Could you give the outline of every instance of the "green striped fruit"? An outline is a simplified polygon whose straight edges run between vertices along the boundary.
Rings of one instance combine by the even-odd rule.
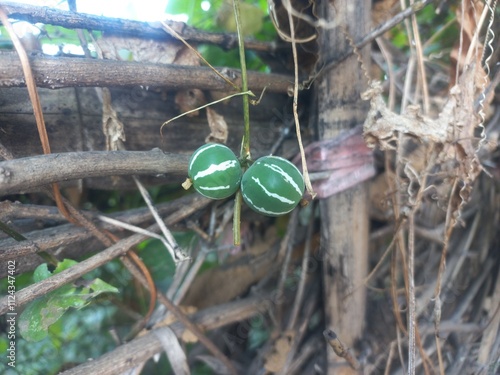
[[[196,191],[206,197],[213,199],[223,199],[228,197],[235,193],[239,187],[242,175],[242,169],[239,161],[233,152],[227,147],[223,145],[214,143],[209,143],[197,149],[192,155],[189,162],[188,174]]]
[[[287,160],[283,158],[275,156],[268,156],[258,159],[244,174],[241,183],[241,190],[243,198],[249,207],[259,213],[269,216],[279,216],[287,213],[293,210],[302,198],[305,186],[303,176],[296,166]]]

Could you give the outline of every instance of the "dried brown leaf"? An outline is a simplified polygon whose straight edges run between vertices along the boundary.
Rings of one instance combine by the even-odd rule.
[[[440,121],[434,120],[420,114],[419,107],[413,106],[409,106],[404,114],[397,114],[389,110],[382,96],[382,87],[379,81],[373,81],[369,89],[362,94],[363,100],[370,100],[371,107],[368,113],[364,126],[364,136],[368,146],[371,147],[379,146],[382,150],[394,149],[394,143],[397,139],[397,134],[399,133],[412,136],[423,142],[445,143],[448,138],[447,127]]]
[[[102,117],[103,131],[105,137],[106,145],[106,150],[113,151],[119,150],[122,146],[122,142],[125,142],[126,138],[123,123],[119,119],[117,114],[112,105],[111,100],[111,94],[108,88],[102,88],[103,113]]]
[[[190,49],[184,45],[181,46],[184,48],[179,49],[177,53],[173,62],[174,64],[181,65],[196,66],[200,66],[200,62],[199,58],[194,51]]]
[[[446,118],[444,109],[439,118],[447,122],[450,130],[451,136],[450,144],[454,153],[454,159],[458,162],[454,171],[463,184],[458,192],[459,196],[459,203],[452,207],[454,212],[459,213],[463,206],[469,199],[473,183],[482,170],[480,162],[477,155],[478,141],[474,134],[476,128],[479,124],[480,120],[475,111],[474,104],[476,91],[475,80],[476,74],[475,63],[470,66],[466,67],[457,84],[450,91],[450,99],[447,106],[451,107],[450,116]]]
[[[183,303],[201,308],[215,305],[229,301],[245,292],[248,288],[270,272],[275,265],[276,251],[272,246],[279,241],[276,232],[274,228],[270,228],[263,238],[256,240],[254,244],[248,247],[245,252],[239,252],[230,256],[223,267],[212,268],[199,275],[194,281],[184,298]]]
[[[374,217],[382,221],[389,220],[393,215],[392,209],[389,204],[389,194],[390,190],[387,182],[387,178],[386,174],[391,172],[389,171],[384,171],[369,182],[369,187],[370,213],[371,217]]]
[[[109,36],[104,36],[97,41],[105,59],[120,60],[128,60],[142,62],[146,62],[168,64],[173,64],[177,56],[182,50],[187,49],[184,45],[176,41],[166,41],[146,40],[138,38],[129,37],[125,38],[120,36],[111,35]]]
[[[181,113],[187,112],[206,104],[206,100],[203,91],[196,89],[180,90],[175,96],[175,103],[178,107]],[[187,114],[188,117],[194,117],[199,116],[199,110],[197,110]]]
[[[265,355],[265,362],[264,366],[267,371],[275,373],[280,372],[283,368],[287,359],[289,353],[292,347],[293,341],[295,334],[291,331],[286,331],[281,333],[277,340],[274,342],[272,350]]]
[[[205,142],[213,142],[226,144],[228,137],[228,127],[226,122],[223,116],[218,114],[213,108],[207,107],[207,118],[210,129],[210,134],[206,137]]]
[[[402,143],[411,138],[422,145],[416,149],[423,148],[429,150],[426,154],[434,152],[438,155],[433,164],[429,161],[433,159],[423,156],[424,163],[420,165],[420,170],[415,169],[414,165],[410,164],[411,157],[404,159],[406,163],[404,169],[411,182],[418,183],[432,168],[434,173],[439,172],[442,178],[441,183],[445,180],[453,181],[458,179],[458,189],[452,189],[451,194],[458,195],[450,199],[450,210],[458,216],[462,207],[469,199],[472,184],[482,169],[477,155],[478,147],[478,139],[474,136],[480,120],[475,111],[474,103],[476,94],[475,73],[476,75],[475,63],[465,68],[460,78],[459,83],[451,88],[448,100],[436,120],[421,115],[417,106],[409,107],[405,113],[400,115],[393,112],[388,109],[381,95],[381,88],[379,83],[373,82],[370,88],[361,96],[366,100],[370,100],[371,108],[364,125],[364,134],[367,144],[371,147],[377,146],[384,150],[397,148],[401,152]],[[434,186],[435,191],[440,190]],[[409,184],[405,189],[410,189]],[[412,196],[411,191],[407,191]]]

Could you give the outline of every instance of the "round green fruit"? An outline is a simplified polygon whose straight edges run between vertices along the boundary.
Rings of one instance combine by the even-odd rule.
[[[223,199],[228,197],[235,193],[239,187],[242,175],[242,169],[239,161],[233,152],[227,147],[223,145],[214,143],[210,143],[198,148],[192,155],[189,162],[188,174],[196,191],[206,197],[213,199]]]
[[[259,213],[269,216],[279,216],[287,213],[293,210],[301,200],[305,186],[303,176],[296,166],[287,160],[283,158],[275,156],[268,156],[258,159],[244,174],[241,183],[241,190],[243,198],[249,207]]]

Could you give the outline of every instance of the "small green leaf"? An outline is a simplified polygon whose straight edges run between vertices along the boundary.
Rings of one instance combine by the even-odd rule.
[[[258,6],[251,4],[240,2],[240,8],[241,14],[244,15],[241,19],[241,25],[242,35],[247,36],[257,34],[263,28],[263,19],[265,15],[262,9]],[[237,27],[234,13],[232,0],[226,0],[219,8],[217,12],[216,23],[217,25],[226,31],[233,32],[237,32]]]
[[[63,261],[59,262],[55,270],[54,269],[54,274],[60,273],[60,272],[69,268],[74,265],[78,264],[78,262],[74,260],[68,259],[64,259]]]
[[[118,293],[119,291],[117,288],[109,284],[98,278],[97,277],[89,287],[93,290],[92,296],[94,297],[102,293],[107,293],[105,292],[114,293]]]
[[[91,299],[102,293],[108,292],[117,293],[118,289],[105,282],[100,279],[96,279],[87,287],[76,288],[74,285],[65,285],[30,303],[21,314],[19,320],[19,326],[21,335],[28,341],[39,341],[47,336],[49,327],[60,319],[63,314],[70,308],[80,309],[87,305]],[[36,282],[46,279],[52,275],[46,264],[39,265],[34,273],[34,280]],[[54,275],[78,263],[74,260],[66,259],[59,263],[54,271]]]
[[[52,275],[50,271],[49,272],[48,267],[46,263],[42,263],[44,264],[40,264],[35,270],[33,274],[33,278],[35,283],[43,280],[46,279]]]
[[[46,337],[49,326],[56,322],[64,313],[70,307],[77,307],[82,305],[82,298],[75,298],[72,294],[76,289],[70,285],[66,285],[30,303],[22,313],[19,319],[19,326],[21,335],[28,341],[39,341]]]
[[[138,252],[144,263],[150,272],[156,284],[162,288],[167,288],[170,284],[176,268],[175,263],[172,258],[168,253],[163,244],[158,239],[151,239],[143,242],[143,248]]]

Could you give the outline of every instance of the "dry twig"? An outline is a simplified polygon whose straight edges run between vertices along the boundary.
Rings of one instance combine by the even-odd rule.
[[[31,56],[30,59],[34,78],[37,86],[47,88],[80,87],[134,87],[141,86],[150,88],[167,87],[171,90],[186,89],[194,88],[204,90],[212,90],[223,91],[227,90],[227,83],[215,77],[212,70],[207,67],[203,67],[155,63],[89,59],[69,57],[57,57]],[[257,92],[265,89],[270,92],[287,93],[294,79],[287,75],[272,73],[264,73],[248,71],[249,88]],[[0,87],[24,87],[26,84],[23,79],[19,79],[21,68],[20,60],[11,53],[0,54],[0,64],[2,68],[2,74],[0,78]],[[219,72],[231,78],[238,86],[241,81],[241,72],[237,69],[219,68]]]
[[[360,368],[360,365],[356,358],[353,355],[350,349],[345,346],[338,337],[336,333],[332,329],[328,329],[323,332],[324,337],[328,342],[331,347],[338,356],[344,358],[352,368],[356,370]]]
[[[156,354],[162,351],[161,344],[153,332],[147,334],[137,338],[125,344],[93,361],[89,361],[63,373],[65,375],[84,375],[92,373],[98,373],[102,375],[118,374],[147,360]],[[189,319],[195,324],[207,330],[212,330],[229,324],[247,319],[261,312],[266,310],[269,302],[264,295],[261,297],[253,297],[206,309],[195,314]],[[186,329],[182,322],[177,321],[169,325],[179,337]]]
[[[39,22],[63,27],[71,29],[81,29],[88,30],[105,31],[129,37],[140,37],[148,39],[170,40],[175,39],[164,32],[160,24],[152,23],[106,17],[89,14],[66,11],[47,7],[23,4],[15,2],[3,2],[3,5],[11,18],[22,20],[34,23]],[[206,43],[220,45],[222,48],[229,49],[235,48],[238,44],[237,38],[236,34],[211,33],[198,30],[181,22],[167,21],[171,27],[175,28],[181,35],[184,39],[194,43]],[[274,43],[270,43],[253,40],[249,40],[245,42],[248,49],[266,52],[274,52],[282,49],[284,47]]]
[[[0,183],[0,195],[25,193],[39,190],[44,186],[52,183],[89,177],[96,177],[130,175],[159,175],[166,174],[170,176],[183,177],[187,168],[188,155],[165,153],[158,149],[148,151],[94,151],[59,153],[22,158],[0,162],[0,167],[6,177]]]

